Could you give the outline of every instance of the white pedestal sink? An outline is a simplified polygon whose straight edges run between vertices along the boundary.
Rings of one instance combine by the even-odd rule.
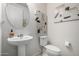
[[[25,48],[28,43],[29,45],[29,42],[34,38],[31,36],[24,36],[22,37],[18,37],[8,38],[8,42],[13,45],[18,46],[18,55],[21,56],[25,56],[25,53],[26,49]]]

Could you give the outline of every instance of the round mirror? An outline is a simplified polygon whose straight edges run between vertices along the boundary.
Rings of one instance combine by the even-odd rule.
[[[29,9],[26,3],[9,3],[7,4],[6,5],[5,10],[6,18],[10,25],[15,28],[18,29],[22,29],[28,25],[29,24],[30,16]]]

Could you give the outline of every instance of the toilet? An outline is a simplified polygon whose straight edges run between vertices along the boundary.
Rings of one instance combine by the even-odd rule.
[[[48,37],[46,36],[40,36],[40,44],[44,50],[45,47],[45,53],[49,56],[60,56],[61,54],[61,50],[57,47],[53,45],[49,44],[48,43]],[[43,51],[42,50],[42,52],[43,52]]]

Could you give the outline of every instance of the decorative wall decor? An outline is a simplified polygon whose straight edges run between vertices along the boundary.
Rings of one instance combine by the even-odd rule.
[[[78,10],[78,6],[73,6],[71,3],[70,5],[65,4],[60,6],[64,6],[62,8],[60,8],[61,9],[61,11],[58,10],[57,13],[55,14],[55,16],[54,16],[54,23],[63,23],[63,22],[78,21],[79,20],[79,10]],[[56,7],[56,10],[58,7]],[[59,7],[61,7],[59,6]],[[60,11],[58,12],[58,11]],[[62,14],[61,14],[62,13]]]
[[[63,18],[65,19],[70,18],[72,16],[67,16],[65,17]]]
[[[69,6],[65,8],[65,11],[69,11],[70,7]]]
[[[58,12],[55,17],[56,19],[59,14]]]
[[[79,14],[76,15],[79,16]]]
[[[36,16],[35,20],[37,24],[37,34],[38,32],[41,36],[42,35],[47,33],[47,22],[46,15],[40,11],[36,11],[35,17]]]

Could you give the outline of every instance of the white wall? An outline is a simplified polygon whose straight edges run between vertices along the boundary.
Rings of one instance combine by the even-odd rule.
[[[2,10],[1,6],[1,2],[0,5],[0,57],[1,55],[1,8]]]
[[[54,17],[55,7],[61,4],[48,4],[47,7],[48,23],[48,33],[49,41],[54,45],[58,46],[62,51],[62,55],[75,55],[73,56],[78,55],[79,55],[79,21],[68,22],[56,24],[54,22]],[[72,47],[70,48],[65,47],[65,43],[64,42],[65,40],[69,41],[71,43]]]
[[[35,15],[34,15],[36,10],[39,10],[45,13],[46,13],[46,4],[33,4],[29,3],[28,5],[30,12],[30,19],[31,17],[29,25],[25,28],[20,30],[14,29],[14,31],[15,31],[17,35],[23,33],[21,34],[28,35],[26,34],[31,35],[35,38],[32,40],[33,41],[28,44],[30,45],[27,45],[26,50],[26,55],[36,55],[40,53],[41,52],[39,44],[38,36],[37,33],[36,28]],[[8,35],[12,27],[10,25],[7,21],[5,17],[4,12],[3,13],[3,19],[1,19],[5,21],[3,25],[2,26],[2,53],[8,53],[7,55],[17,55],[17,51],[18,53],[17,48],[16,46],[11,46],[13,45],[8,44],[7,39],[9,35]],[[5,4],[4,5],[5,7]],[[4,55],[5,55],[6,54],[4,54]]]
[[[8,43],[7,39],[9,36],[9,34],[11,27],[7,21],[6,18],[4,10],[5,12],[5,8],[6,4],[2,4],[2,21],[3,21],[5,22],[1,25],[2,35],[2,39],[1,44],[2,42],[1,46],[2,44],[1,50],[2,48],[1,53],[2,51],[2,55],[17,55],[17,47],[13,46],[9,44]]]

